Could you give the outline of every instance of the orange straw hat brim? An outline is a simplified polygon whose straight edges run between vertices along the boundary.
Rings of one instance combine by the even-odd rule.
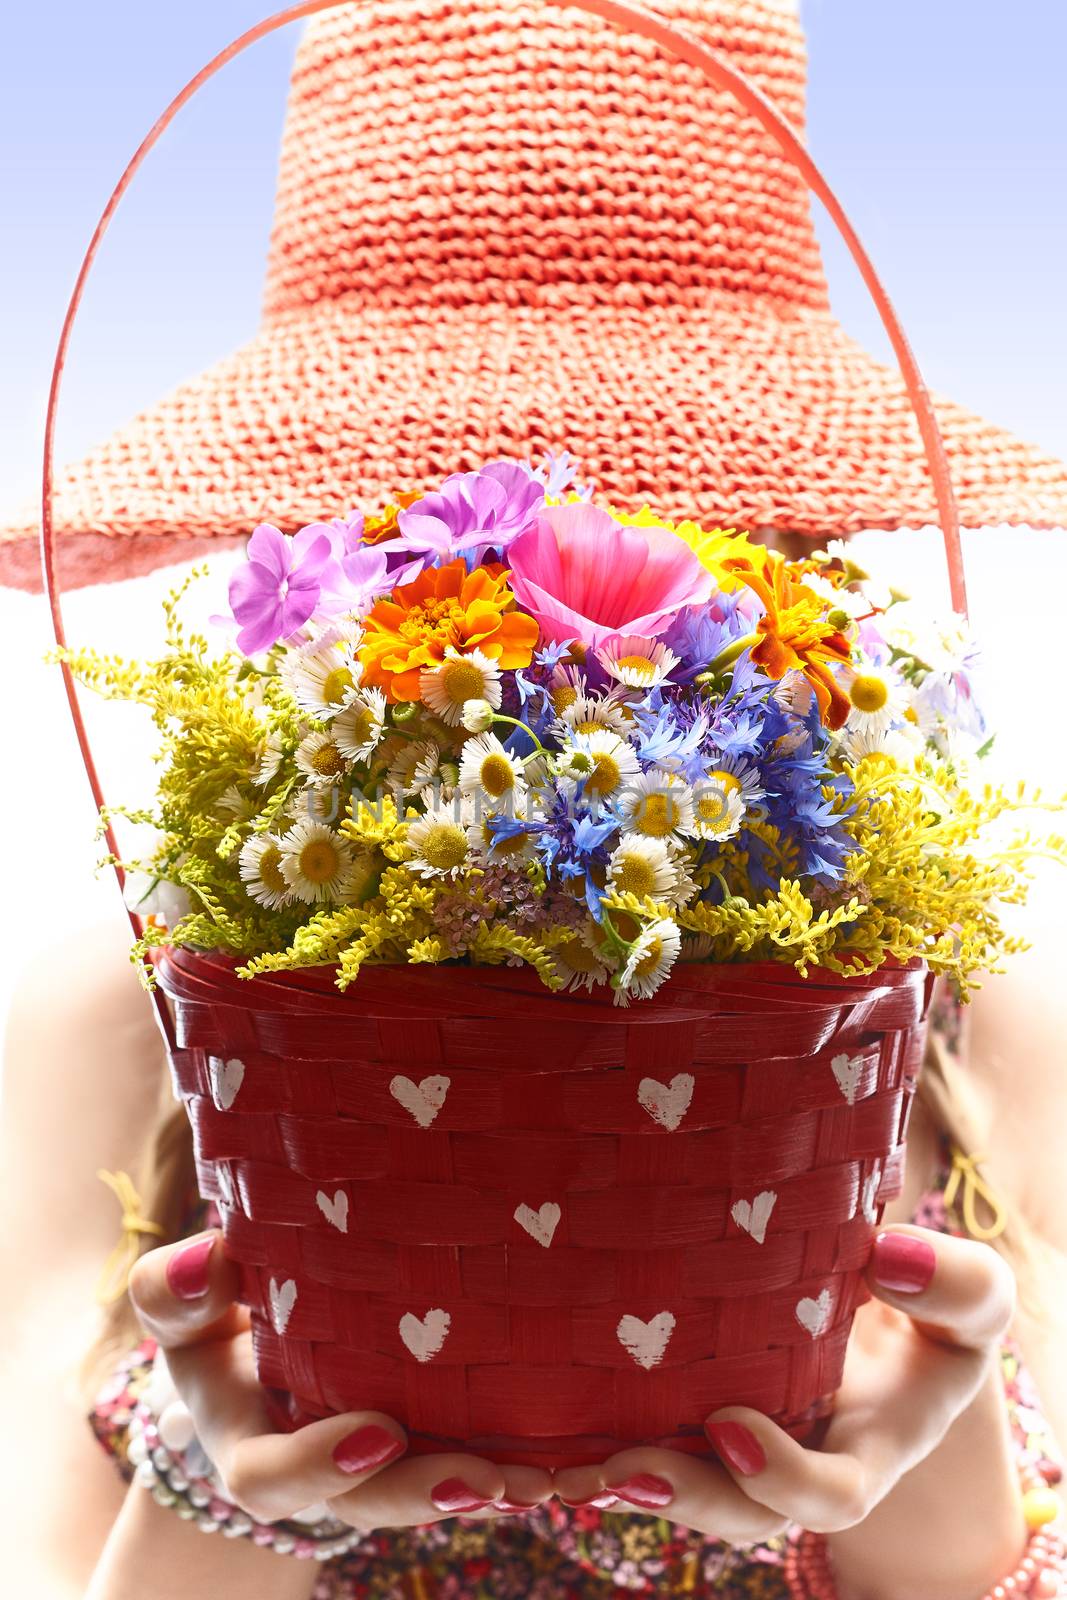
[[[262,520],[288,530],[357,505],[367,510],[494,458],[570,450],[582,476],[622,509],[650,504],[666,517],[828,538],[867,527],[921,526],[935,519],[935,500],[903,383],[846,336],[832,315],[805,185],[761,126],[730,97],[651,42],[575,12],[522,0],[465,0],[435,8],[416,0],[366,0],[325,12],[308,26],[294,65],[261,330],[252,343],[177,390],[59,477],[56,510],[60,579],[69,586],[128,576],[244,538]],[[1067,525],[1067,467],[948,401],[938,402],[963,524]],[[806,68],[804,39],[791,0],[660,0],[657,10],[736,64],[803,133]],[[39,587],[35,510],[0,531],[0,583]]]
[[[807,310],[781,317],[772,302],[723,293],[690,307],[603,305],[363,308],[344,297],[278,324],[149,411],[61,477],[58,503],[62,576],[70,586],[129,576],[245,537],[259,520],[290,529],[358,504],[372,506],[493,458],[568,448],[602,493],[625,509],[650,502],[666,516],[692,516],[707,526],[792,529],[819,539],[872,527],[919,526],[934,520],[934,501],[916,426],[899,376],[873,361],[827,313]],[[1067,525],[1067,468],[958,406],[938,401],[963,524]],[[38,586],[34,519],[0,531],[0,574],[7,584]]]

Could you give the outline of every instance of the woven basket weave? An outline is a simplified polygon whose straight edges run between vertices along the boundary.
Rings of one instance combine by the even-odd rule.
[[[366,971],[343,997],[325,970],[240,981],[224,957],[168,951],[157,969],[177,1022],[172,1071],[193,1125],[200,1188],[219,1205],[228,1253],[240,1264],[261,1381],[288,1396],[289,1425],[337,1411],[375,1407],[401,1419],[417,1451],[467,1445],[501,1460],[557,1466],[598,1459],[638,1440],[703,1451],[702,1418],[725,1403],[753,1405],[802,1438],[830,1409],[875,1224],[887,1199],[899,1191],[905,1126],[922,1053],[928,981],[922,968],[883,970],[870,979],[807,978],[775,964],[683,968],[653,1000],[623,1011],[602,1000],[552,997],[532,975],[509,970],[380,968]]]

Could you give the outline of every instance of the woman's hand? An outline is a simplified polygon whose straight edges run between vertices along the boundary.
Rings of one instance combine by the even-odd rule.
[[[325,1500],[334,1516],[361,1530],[429,1524],[459,1514],[484,1518],[533,1508],[552,1494],[551,1475],[539,1469],[498,1466],[487,1460],[459,1453],[406,1458],[405,1432],[393,1419],[376,1412],[353,1412],[312,1423],[290,1434],[273,1432],[255,1372],[248,1312],[236,1303],[238,1271],[225,1256],[217,1229],[142,1256],[131,1274],[130,1293],[146,1332],[159,1343],[182,1401],[188,1407],[198,1438],[236,1505],[259,1522],[278,1521]]]
[[[813,1531],[833,1533],[860,1525],[908,1473],[932,1453],[978,1393],[1014,1312],[1014,1279],[1001,1258],[987,1246],[909,1226],[893,1226],[878,1234],[866,1276],[875,1299],[859,1310],[848,1348],[844,1377],[824,1443],[818,1452],[801,1447],[764,1415],[736,1405],[716,1412],[706,1422],[706,1432],[722,1464],[708,1463],[669,1450],[641,1448],[624,1451],[596,1468],[572,1468],[556,1474],[556,1491],[569,1504],[610,1504],[647,1510],[734,1545],[761,1541],[794,1522]]]

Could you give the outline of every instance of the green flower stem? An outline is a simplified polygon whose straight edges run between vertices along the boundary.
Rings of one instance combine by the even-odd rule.
[[[705,671],[710,674],[720,673],[735,663],[742,653],[759,642],[759,633],[753,632],[734,641],[723,649],[708,665]]]
[[[499,723],[505,723],[523,730],[532,740],[536,749],[528,756],[522,759],[524,764],[539,755],[547,757],[549,753],[531,728],[520,720],[498,713],[494,713],[493,726]]]

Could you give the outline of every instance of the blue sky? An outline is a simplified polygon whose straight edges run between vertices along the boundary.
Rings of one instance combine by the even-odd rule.
[[[1019,0],[1010,8],[986,0],[803,0],[811,63],[809,141],[857,223],[898,305],[931,384],[1067,458],[1067,322],[1062,309],[1067,237],[1067,127],[1062,111],[1067,9],[1059,0]],[[41,415],[54,341],[76,263],[110,185],[151,121],[176,89],[221,45],[264,13],[267,0],[184,0],[181,5],[145,5],[143,0],[19,7],[5,22],[0,101],[0,214],[6,218],[0,261],[0,507],[8,508],[35,489]],[[73,353],[60,443],[64,454],[79,453],[132,413],[243,341],[254,329],[273,198],[274,167],[295,30],[265,40],[211,85],[152,157],[106,245]],[[820,221],[836,308],[848,329],[881,353],[882,336],[856,276]]]

